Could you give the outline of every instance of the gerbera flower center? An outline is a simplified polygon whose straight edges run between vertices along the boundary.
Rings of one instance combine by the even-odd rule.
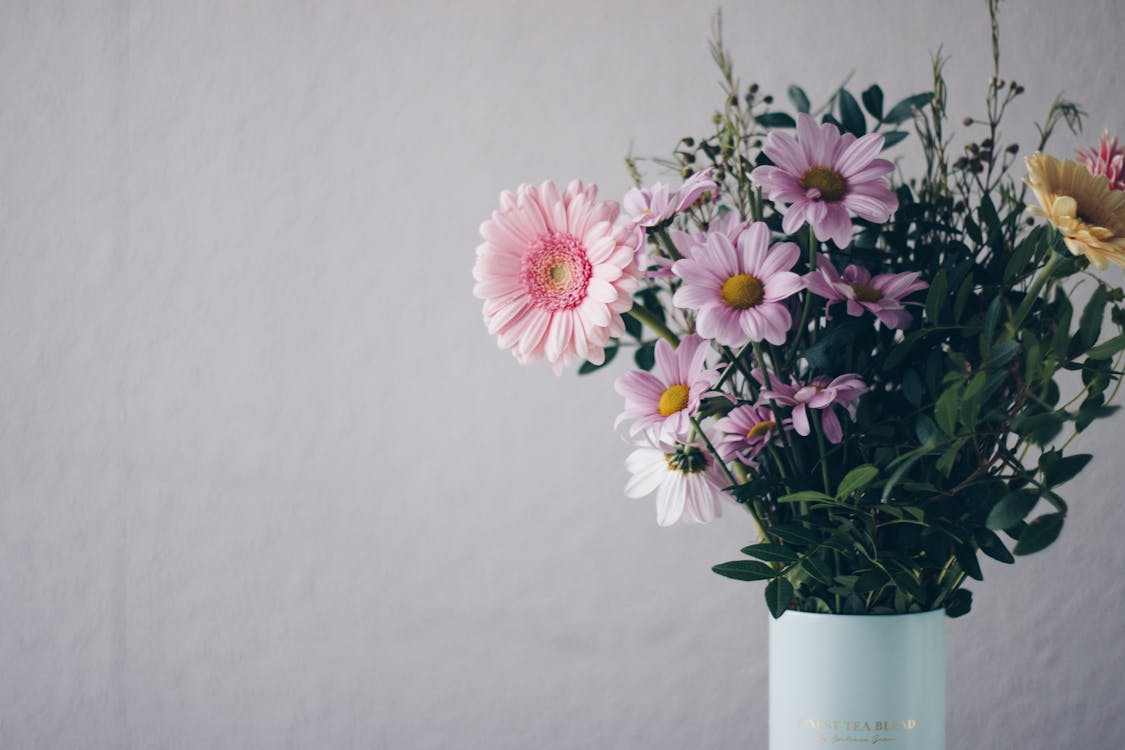
[[[689,387],[683,384],[675,384],[667,388],[660,397],[658,404],[658,409],[660,414],[665,417],[669,416],[686,408],[689,400]]]
[[[855,294],[857,301],[872,303],[880,301],[883,297],[883,293],[879,290],[871,286],[862,284],[853,284],[852,288]]]
[[[728,306],[740,310],[750,309],[761,303],[764,297],[764,288],[762,282],[756,277],[750,274],[738,274],[727,279],[723,284],[721,290],[722,299]]]
[[[707,457],[698,447],[680,445],[673,451],[664,454],[669,470],[689,474],[701,472],[707,468]]]
[[[766,420],[756,424],[746,433],[746,439],[753,439],[762,435],[777,427],[776,421],[772,420]]]
[[[827,202],[838,202],[844,197],[847,191],[847,184],[844,178],[837,172],[829,168],[817,166],[809,169],[800,177],[800,186],[806,191],[814,190],[818,191],[820,200]]]
[[[568,233],[551,233],[537,237],[524,255],[520,277],[523,286],[535,306],[552,312],[573,309],[584,301],[592,272],[592,266],[587,256],[586,249],[578,239]]]

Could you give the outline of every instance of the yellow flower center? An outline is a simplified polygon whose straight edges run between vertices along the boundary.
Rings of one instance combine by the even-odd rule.
[[[727,279],[722,286],[721,295],[724,302],[729,306],[739,310],[749,309],[757,305],[763,300],[764,290],[762,282],[756,277],[750,274],[738,274]]]
[[[856,296],[856,300],[860,302],[867,302],[871,303],[880,301],[883,297],[882,292],[868,285],[860,284],[855,284],[851,286]]]
[[[665,453],[666,464],[670,470],[688,474],[698,473],[707,469],[708,461],[706,456],[700,449],[693,446],[679,445],[674,451]]]
[[[756,424],[746,433],[746,439],[751,439],[760,436],[773,429],[777,426],[776,421],[770,420],[766,420]]]
[[[815,189],[819,191],[821,200],[828,202],[837,202],[843,198],[847,190],[847,183],[839,173],[826,167],[812,167],[801,176],[800,183],[801,187],[805,190]]]
[[[681,384],[675,384],[667,388],[660,397],[658,404],[658,409],[660,414],[665,417],[669,416],[686,408],[689,400],[689,390],[688,386]]]

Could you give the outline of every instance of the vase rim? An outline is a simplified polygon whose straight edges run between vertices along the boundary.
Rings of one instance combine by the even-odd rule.
[[[827,619],[836,618],[862,620],[860,619],[886,621],[909,618],[921,618],[925,616],[945,618],[945,610],[942,608],[928,611],[899,614],[846,614],[805,612],[796,610],[786,610],[778,620],[788,617],[796,617],[802,619]]]

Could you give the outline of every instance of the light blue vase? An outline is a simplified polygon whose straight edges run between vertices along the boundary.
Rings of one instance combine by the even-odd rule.
[[[942,610],[904,615],[830,615],[789,611],[769,624],[769,750],[804,750],[813,748],[874,746],[891,750],[945,750],[945,614]]]

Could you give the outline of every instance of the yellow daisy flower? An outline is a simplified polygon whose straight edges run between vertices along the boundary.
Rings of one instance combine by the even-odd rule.
[[[1032,212],[1046,218],[1059,230],[1068,249],[1075,255],[1085,255],[1098,269],[1105,269],[1111,260],[1125,269],[1125,191],[1111,190],[1106,177],[1092,174],[1083,166],[1072,160],[1060,161],[1051,156],[1037,152],[1025,160],[1029,172],[1025,182],[1033,190],[1040,205],[1029,207]]]

